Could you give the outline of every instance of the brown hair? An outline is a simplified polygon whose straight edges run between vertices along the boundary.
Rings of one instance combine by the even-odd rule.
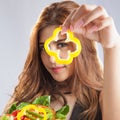
[[[50,94],[54,99],[51,100],[53,100],[57,99],[56,96],[62,96],[64,100],[64,104],[66,104],[66,101],[63,94],[59,90],[63,88],[62,87],[59,83],[54,80],[53,79],[46,69],[42,63],[40,56],[40,53],[38,43],[40,38],[40,34],[43,29],[48,26],[53,25],[62,25],[62,24],[68,15],[75,9],[80,6],[78,4],[72,1],[61,1],[63,2],[58,2],[54,3],[49,6],[48,6],[43,10],[34,27],[31,35],[30,42],[30,48],[25,65],[23,71],[20,75],[19,78],[19,82],[15,89],[15,90],[12,97],[11,102],[9,102],[8,106],[14,102],[18,102],[19,103],[23,101],[31,102],[35,97],[46,94]],[[69,85],[72,86],[72,91],[76,96],[79,103],[84,109],[83,113],[81,115],[85,118],[89,120],[94,120],[97,113],[98,106],[99,102],[99,94],[102,88],[102,71],[97,54],[97,53],[94,40],[93,42],[83,37],[81,40],[82,47],[82,51],[80,55],[76,58],[74,59],[75,63],[75,72],[73,73],[72,80],[69,80]],[[63,83],[67,83],[68,81],[67,80]]]

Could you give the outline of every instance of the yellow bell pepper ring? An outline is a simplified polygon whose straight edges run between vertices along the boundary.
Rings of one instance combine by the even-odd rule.
[[[30,104],[31,105],[28,105],[22,108],[22,109],[17,115],[17,120],[21,120],[22,116],[28,116],[26,115],[27,111],[32,111],[30,110],[34,111],[33,110],[37,113],[39,114],[40,113],[41,113],[43,117],[41,120],[47,120],[47,117],[45,109],[39,106],[38,107],[34,105]]]
[[[59,55],[60,55],[60,50],[58,50],[54,51],[50,50],[49,44],[53,41],[57,41],[58,39],[58,35],[60,32],[61,30],[62,32],[62,27],[60,26],[61,27],[57,27],[53,32],[52,36],[48,38],[45,42],[44,46],[45,50],[48,55],[53,56],[56,62],[56,63],[61,64],[68,64],[72,63],[74,57],[76,57],[80,54],[82,47],[80,41],[80,40],[75,37],[74,36],[73,32],[69,30],[68,29],[66,33],[67,37],[65,41],[66,42],[73,42],[76,46],[76,50],[72,52],[69,50],[67,51],[68,55],[67,59],[61,59]]]

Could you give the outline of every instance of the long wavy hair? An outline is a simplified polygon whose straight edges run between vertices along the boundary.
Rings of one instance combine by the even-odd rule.
[[[81,115],[85,118],[89,120],[94,120],[99,106],[99,94],[102,89],[103,74],[102,70],[97,53],[95,42],[87,39],[83,36],[81,40],[82,47],[82,51],[80,55],[76,58],[74,59],[75,63],[75,71],[71,79],[65,81],[61,84],[53,79],[49,73],[44,66],[41,59],[40,54],[39,42],[40,38],[41,31],[46,27],[52,25],[58,25],[56,26],[62,25],[62,24],[68,15],[75,9],[79,7],[80,6],[76,3],[72,1],[63,1],[61,2],[57,2],[50,5],[45,8],[41,13],[32,31],[30,39],[30,47],[28,55],[22,72],[19,77],[19,82],[15,89],[11,99],[9,103],[6,108],[6,112],[8,110],[10,105],[14,102],[17,102],[18,104],[23,101],[30,102],[36,97],[42,95],[48,94],[52,96],[52,101],[56,100],[60,95],[63,99],[63,104],[66,104],[67,102],[64,96],[65,95],[61,93],[61,89],[63,89],[66,85],[66,84],[70,86],[71,88],[71,92],[76,95],[78,103],[84,108],[84,110]]]

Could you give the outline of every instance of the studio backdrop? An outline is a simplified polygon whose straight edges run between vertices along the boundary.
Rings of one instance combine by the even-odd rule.
[[[49,4],[53,2],[60,1],[58,0],[0,0],[0,113],[1,115],[2,111],[10,97],[18,81],[18,77],[22,70],[28,52],[29,46],[29,38],[32,28],[38,17],[41,10]],[[113,1],[115,0],[75,0],[77,3],[82,4],[86,3],[89,4],[95,4],[104,6],[108,12],[110,16],[114,18],[118,31],[120,32],[120,5],[120,1],[119,0]],[[101,45],[98,45],[98,49],[100,56],[101,59],[103,63],[103,60],[102,50],[100,46]]]

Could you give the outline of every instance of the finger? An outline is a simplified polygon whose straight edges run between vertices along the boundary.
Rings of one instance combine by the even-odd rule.
[[[75,12],[77,10],[73,10],[68,17],[67,17],[62,26],[62,29],[61,34],[64,34],[67,30],[68,29],[70,28],[71,18]]]
[[[73,29],[74,27],[75,22],[79,19],[80,19],[81,16],[85,15],[85,13],[92,10],[96,8],[96,5],[81,5],[80,7],[72,11],[72,13],[67,17],[62,26],[63,30],[62,28],[61,34],[64,34],[67,30],[68,28]]]
[[[71,24],[75,23],[76,22],[86,14],[92,10],[96,8],[96,5],[88,5],[84,4],[86,5],[82,5],[78,8],[76,10],[71,19]]]
[[[84,23],[83,27],[90,23],[91,22],[98,18],[99,19],[100,18],[104,18],[108,16],[105,10],[102,6],[98,6],[98,7],[94,9],[94,10],[90,12],[85,16],[82,18],[82,19]]]
[[[71,19],[71,24],[73,27],[73,31],[78,31],[80,28],[84,23],[82,19],[82,18],[90,12],[94,10],[97,6],[95,5],[88,5],[84,4],[86,5],[81,5],[74,14]]]
[[[97,23],[96,22],[97,30],[96,31],[102,30],[103,29],[111,25],[112,23],[113,25],[113,21],[112,17],[108,17],[106,18],[101,21]]]
[[[96,24],[94,21],[94,25],[90,28],[87,29],[88,33],[89,32],[99,31],[111,25],[113,21],[114,20],[110,17],[108,17],[104,19],[96,22]]]

